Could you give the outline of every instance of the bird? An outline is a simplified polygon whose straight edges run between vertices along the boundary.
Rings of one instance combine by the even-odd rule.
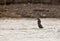
[[[38,17],[37,20],[38,20],[37,23],[39,28],[43,28],[42,23],[41,25],[41,21]]]

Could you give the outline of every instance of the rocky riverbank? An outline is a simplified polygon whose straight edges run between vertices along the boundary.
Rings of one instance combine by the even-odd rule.
[[[7,16],[11,15],[12,17],[13,13],[15,13],[15,14],[18,18],[19,15],[23,17],[42,17],[46,18],[44,17],[55,18],[59,18],[60,16],[60,6],[58,5],[52,5],[40,4],[33,4],[27,3],[29,4],[11,4],[6,6],[6,11],[5,15],[7,12],[8,15]],[[0,6],[1,6],[1,5],[0,4]],[[1,11],[1,10],[0,9],[0,11]],[[11,14],[11,13],[12,13],[12,14]]]

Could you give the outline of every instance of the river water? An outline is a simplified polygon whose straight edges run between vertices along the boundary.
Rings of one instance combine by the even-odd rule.
[[[44,28],[43,29],[39,29],[37,25],[37,19],[33,18],[22,18],[18,19],[12,18],[13,19],[9,18],[1,18],[0,21],[0,41],[60,41],[60,19],[54,18],[41,18],[41,24],[42,24]]]

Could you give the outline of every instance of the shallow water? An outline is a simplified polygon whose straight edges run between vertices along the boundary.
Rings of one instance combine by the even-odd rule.
[[[60,19],[52,18],[42,18],[41,21],[44,28],[43,29],[39,29],[37,25],[37,20],[35,19],[29,18],[15,19],[10,19],[12,18],[6,19],[7,18],[3,19],[0,19],[0,41],[59,41],[60,39]]]

